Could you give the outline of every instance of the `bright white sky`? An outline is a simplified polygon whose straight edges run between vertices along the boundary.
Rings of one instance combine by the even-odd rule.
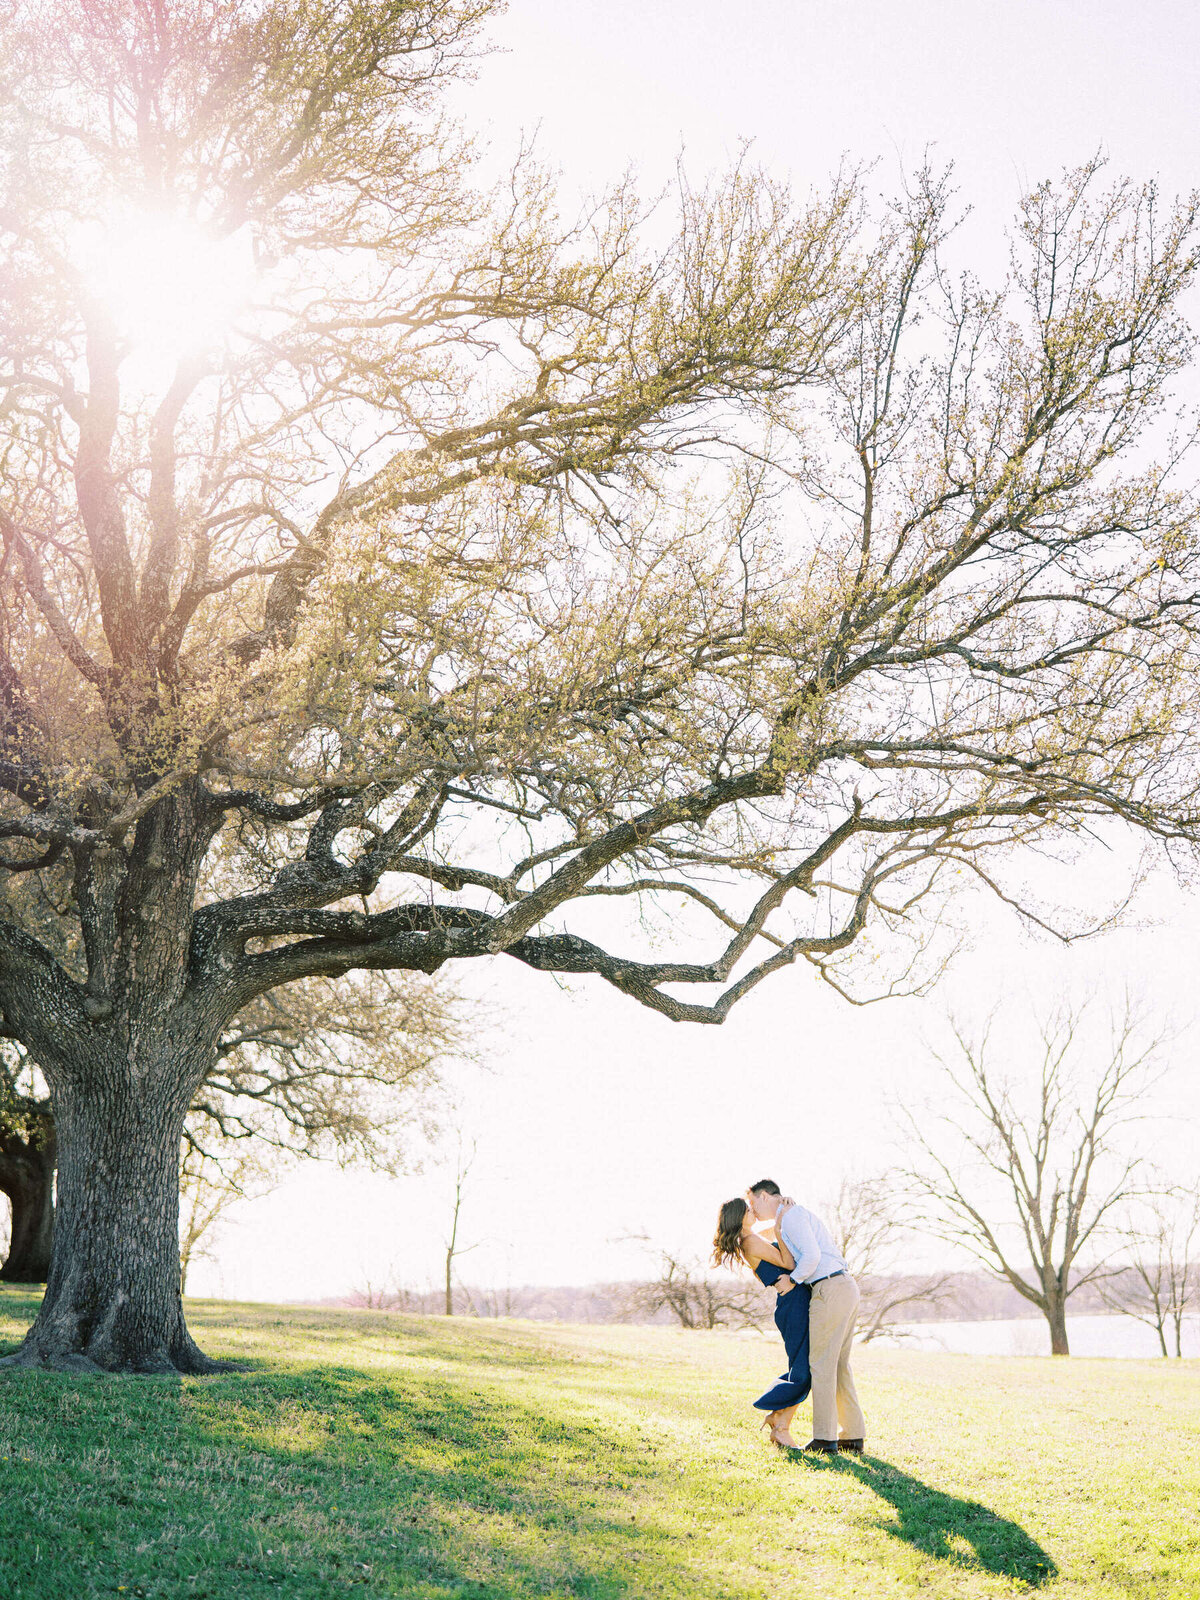
[[[668,1244],[703,1250],[720,1201],[766,1173],[811,1199],[834,1187],[843,1171],[874,1173],[896,1159],[894,1102],[922,1105],[936,1085],[922,1042],[937,1036],[947,1009],[970,1021],[1006,1001],[1015,1022],[1064,995],[1108,1002],[1128,988],[1178,1029],[1171,1069],[1139,1137],[1182,1176],[1192,1158],[1200,1103],[1194,1031],[1200,894],[1159,879],[1140,904],[1148,924],[1067,950],[1028,940],[1008,917],[981,903],[974,941],[932,997],[852,1009],[805,970],[781,974],[758,989],[722,1029],[672,1025],[597,985],[560,986],[509,961],[465,976],[505,1019],[482,1043],[489,1069],[459,1074],[463,1124],[479,1146],[463,1212],[463,1237],[481,1243],[461,1264],[470,1282],[565,1283],[638,1275],[644,1258],[619,1236],[643,1227]],[[505,155],[522,130],[539,129],[539,147],[572,188],[596,189],[634,163],[649,190],[664,182],[681,147],[694,174],[726,164],[748,138],[758,159],[802,188],[821,182],[845,154],[855,161],[879,158],[876,185],[883,192],[933,144],[936,159],[954,159],[963,199],[974,208],[961,245],[982,275],[997,274],[1005,258],[1001,230],[1023,188],[1103,149],[1117,172],[1158,179],[1169,194],[1197,184],[1195,9],[1181,0],[907,0],[742,0],[513,0],[495,35],[502,49],[462,99],[464,113]],[[437,1278],[450,1185],[446,1169],[399,1181],[308,1165],[272,1196],[241,1207],[219,1242],[216,1262],[196,1264],[191,1291],[267,1300],[324,1296],[394,1278],[420,1288]],[[1072,873],[1083,901],[1115,883],[1121,864],[1099,848]]]

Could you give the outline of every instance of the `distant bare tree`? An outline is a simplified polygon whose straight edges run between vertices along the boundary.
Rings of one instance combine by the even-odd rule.
[[[0,1194],[9,1201],[10,1219],[7,1242],[0,1241],[0,1281],[28,1283],[45,1281],[49,1269],[54,1227],[54,1178],[56,1162],[56,1135],[44,1081],[37,1066],[16,1040],[0,1041]]]
[[[205,1147],[185,1139],[180,1166],[180,1239],[181,1293],[185,1292],[189,1269],[194,1260],[204,1257],[211,1259],[212,1230],[236,1201],[261,1197],[277,1186],[279,1178],[276,1162],[261,1145],[221,1145],[211,1141]]]
[[[446,1241],[444,1288],[444,1314],[448,1317],[454,1315],[453,1271],[455,1258],[477,1248],[477,1243],[464,1247],[458,1243],[460,1219],[465,1184],[475,1160],[477,1149],[475,1140],[471,1141],[469,1151],[465,1153],[462,1140],[460,1135],[457,1150],[454,1184],[454,1195],[449,1236]]]
[[[904,1272],[903,1247],[914,1231],[905,1214],[906,1197],[897,1179],[887,1175],[871,1178],[844,1177],[836,1197],[820,1211],[860,1287],[861,1299],[856,1338],[864,1344],[891,1330],[904,1311],[937,1303],[948,1297],[952,1275],[944,1272],[925,1275]]]
[[[505,1281],[502,1286],[476,1287],[465,1291],[469,1301],[471,1314],[486,1318],[506,1318],[523,1316],[523,1301],[528,1298],[512,1283],[512,1253],[511,1248],[506,1253]]]
[[[338,985],[320,977],[259,996],[236,1017],[220,1043],[217,1062],[199,1090],[188,1118],[194,1126],[200,1118],[225,1139],[258,1138],[297,1155],[363,1163],[393,1175],[407,1167],[412,1147],[434,1132],[441,1073],[448,1058],[470,1059],[472,1048],[464,1002],[444,979],[371,972]]]
[[[1041,1311],[1050,1328],[1052,1354],[1069,1355],[1065,1308],[1070,1295],[1109,1270],[1095,1255],[1116,1207],[1130,1196],[1138,1161],[1118,1154],[1113,1135],[1134,1115],[1137,1098],[1148,1082],[1159,1038],[1141,1039],[1137,1016],[1127,1004],[1123,1016],[1114,1019],[1107,1059],[1101,1070],[1079,1071],[1073,1064],[1082,1012],[1063,1009],[1041,1025],[1041,1064],[1032,1096],[1022,1096],[988,1064],[989,1026],[974,1043],[955,1025],[959,1059],[954,1065],[940,1057],[952,1106],[924,1126],[909,1116],[918,1158],[906,1177],[911,1192],[924,1205],[925,1223],[943,1240],[966,1249]],[[1089,1255],[1093,1264],[1081,1269],[1080,1257]]]
[[[356,1308],[395,1311],[424,1311],[430,1309],[426,1303],[428,1296],[394,1279],[377,1284],[368,1277],[360,1286],[352,1290],[344,1303]]]
[[[1140,1321],[1155,1329],[1163,1356],[1168,1357],[1167,1330],[1172,1331],[1175,1357],[1182,1357],[1182,1327],[1185,1315],[1200,1302],[1200,1197],[1193,1186],[1162,1185],[1142,1196],[1138,1212],[1128,1218],[1121,1232],[1130,1257],[1130,1267],[1106,1280],[1100,1287],[1105,1303],[1112,1309]]]
[[[764,1300],[757,1284],[741,1284],[712,1277],[699,1259],[683,1257],[667,1248],[652,1246],[647,1235],[634,1235],[653,1250],[657,1258],[657,1276],[651,1280],[629,1284],[620,1298],[619,1320],[648,1320],[666,1309],[686,1329],[757,1326],[763,1319]]]
[[[471,1053],[463,1005],[447,983],[422,976],[366,972],[339,986],[318,978],[261,996],[238,1015],[220,1045],[217,1063],[197,1095],[187,1119],[186,1138],[226,1152],[219,1164],[228,1168],[236,1143],[251,1139],[295,1155],[364,1163],[393,1174],[410,1164],[413,1142],[434,1132],[442,1066],[450,1054],[469,1060]],[[46,1282],[53,1238],[57,1139],[49,1092],[40,1068],[18,1041],[0,1038],[0,1193],[10,1200],[11,1228],[0,1281]]]
[[[484,1318],[505,1318],[521,1315],[517,1292],[510,1283],[497,1288],[466,1290],[470,1314]]]
[[[391,1309],[392,1291],[386,1287],[376,1285],[368,1278],[361,1287],[351,1292],[354,1305],[366,1309]]]

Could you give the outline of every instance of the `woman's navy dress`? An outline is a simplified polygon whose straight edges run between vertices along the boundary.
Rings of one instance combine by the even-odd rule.
[[[809,1310],[812,1289],[806,1284],[796,1284],[791,1291],[777,1296],[775,1320],[784,1342],[789,1368],[777,1383],[752,1404],[757,1408],[772,1412],[802,1403],[811,1391],[809,1347]],[[772,1287],[785,1275],[784,1269],[759,1259],[753,1270],[765,1286]]]

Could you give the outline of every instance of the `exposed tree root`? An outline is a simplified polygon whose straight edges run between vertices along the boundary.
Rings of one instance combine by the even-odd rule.
[[[0,1359],[0,1370],[37,1370],[98,1377],[121,1376],[170,1377],[203,1376],[247,1370],[244,1363],[209,1358],[196,1348],[194,1355],[182,1361],[151,1357],[136,1361],[103,1366],[80,1350],[42,1349],[27,1342],[15,1352]]]
[[[2,1368],[64,1372],[86,1375],[120,1374],[165,1377],[200,1376],[241,1369],[238,1364],[211,1359],[200,1350],[189,1334],[177,1295],[174,1304],[136,1307],[120,1292],[103,1306],[81,1304],[69,1294],[48,1295],[18,1351],[0,1361]]]

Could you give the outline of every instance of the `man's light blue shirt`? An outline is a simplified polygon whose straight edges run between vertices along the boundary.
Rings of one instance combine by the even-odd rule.
[[[802,1206],[794,1205],[781,1215],[777,1222],[779,1235],[794,1257],[795,1265],[790,1275],[797,1284],[821,1279],[837,1272],[847,1270],[847,1263],[837,1248],[827,1228],[819,1218]]]

